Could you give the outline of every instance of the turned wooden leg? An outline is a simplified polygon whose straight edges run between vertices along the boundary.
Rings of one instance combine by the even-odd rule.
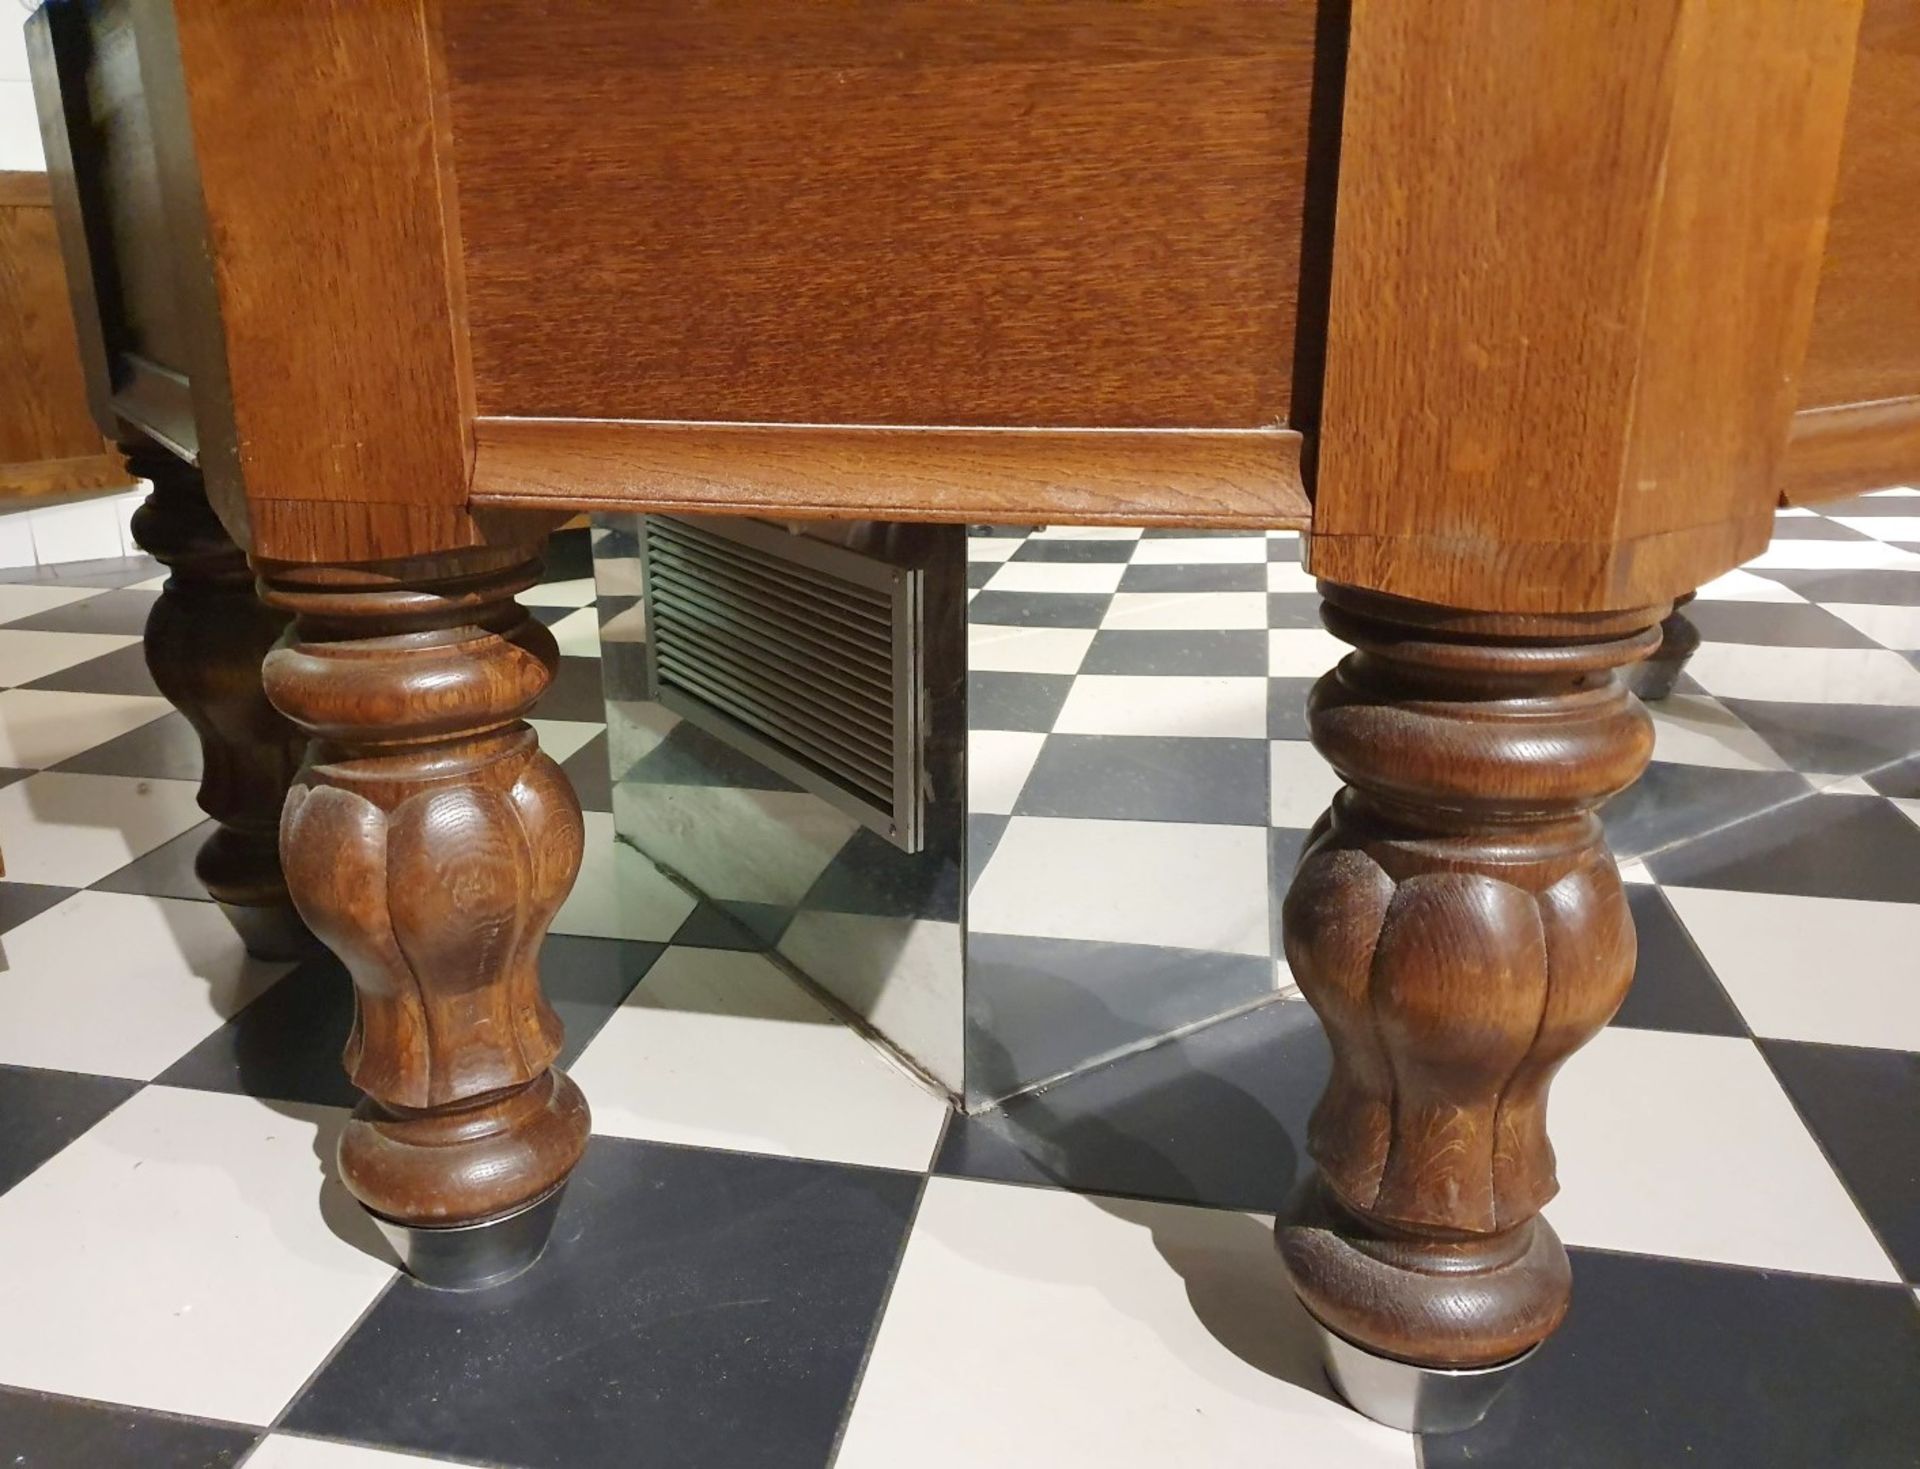
[[[426,1283],[466,1289],[497,1282],[533,1263],[550,1230],[562,1186],[586,1147],[590,1113],[578,1088],[553,1066],[563,1027],[541,992],[537,965],[542,939],[580,867],[583,822],[572,788],[523,717],[550,681],[558,659],[554,638],[513,600],[538,578],[537,555],[525,547],[344,567],[260,564],[262,595],[295,617],[291,637],[266,660],[267,694],[314,742],[286,804],[280,840],[289,886],[302,915],[352,972],[358,1008],[344,1063],[364,1096],[338,1147],[343,1182],[387,1230],[411,1270]]]
[[[1629,686],[1638,698],[1648,702],[1664,700],[1672,694],[1680,676],[1701,642],[1701,635],[1683,609],[1694,600],[1695,593],[1689,593],[1674,602],[1673,609],[1660,625],[1661,638],[1658,648],[1645,660],[1629,670],[1627,676]]]
[[[1308,709],[1312,740],[1346,782],[1305,848],[1284,905],[1285,949],[1302,991],[1323,1022],[1333,1050],[1333,1072],[1309,1127],[1308,1149],[1319,1171],[1278,1226],[1283,1259],[1302,1302],[1325,1329],[1332,1376],[1356,1407],[1398,1427],[1444,1430],[1477,1422],[1503,1377],[1477,1371],[1513,1362],[1552,1333],[1569,1307],[1570,1269],[1562,1244],[1538,1212],[1558,1188],[1545,1126],[1547,1086],[1558,1066],[1613,1015],[1634,972],[1634,926],[1594,808],[1638,777],[1651,754],[1652,727],[1618,673],[1657,645],[1664,607],[1614,614],[1526,616],[1462,613],[1322,583],[1325,625],[1357,650],[1317,684]]]
[[[159,690],[189,720],[198,735],[204,761],[198,803],[218,824],[197,853],[196,873],[235,927],[249,952],[264,959],[293,959],[312,943],[289,898],[277,850],[281,809],[307,739],[273,708],[262,689],[262,664],[289,619],[260,601],[244,554],[228,535],[207,501],[199,471],[159,447],[135,441],[123,445],[132,472],[153,482],[152,492],[133,517],[132,532],[139,545],[169,568],[170,575],[148,618],[145,633],[146,663]]]

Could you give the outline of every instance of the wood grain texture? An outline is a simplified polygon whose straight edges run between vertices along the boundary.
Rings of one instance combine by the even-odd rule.
[[[858,0],[836,6],[660,0],[447,0],[443,17],[478,403],[485,416],[1078,427],[1270,427],[1287,417],[1315,24],[1312,1]]]
[[[417,0],[372,5],[348,0],[178,0],[173,9],[224,336],[239,466],[251,501],[343,501],[362,507],[397,506],[394,549],[406,550],[406,507],[459,507],[467,496],[471,395],[461,323],[453,203],[436,108],[440,103],[425,6]],[[335,548],[302,542],[277,521],[255,519],[253,552],[268,557],[322,556]]]
[[[1299,472],[1300,436],[1287,430],[1228,432],[919,430],[676,423],[602,423],[567,420],[480,419],[476,425],[475,505],[736,513],[793,518],[1162,524],[1303,528],[1310,514]]]
[[[1688,590],[1760,549],[1804,351],[1846,105],[1859,4],[1841,0],[1725,5],[1713,0],[1470,0],[1444,7],[1356,0],[1350,36],[1328,354],[1311,565],[1323,577],[1425,600],[1524,611],[1597,610],[1648,604]]]
[[[401,1224],[434,1228],[490,1220],[545,1196],[564,1181],[584,1149],[590,1124],[584,1098],[552,1065],[563,1027],[541,992],[537,958],[548,924],[570,890],[582,856],[583,820],[568,781],[523,718],[550,681],[559,655],[552,635],[513,600],[540,575],[530,547],[345,567],[258,562],[264,599],[295,618],[292,635],[265,660],[264,685],[275,706],[313,741],[281,818],[281,854],[298,911],[352,972],[358,1008],[344,1063],[366,1096],[340,1140],[341,1179],[368,1209]]]
[[[1802,409],[1920,396],[1920,142],[1920,4],[1913,0],[1866,0],[1831,220],[1800,395]],[[1907,472],[1920,474],[1920,459]]]
[[[1559,1065],[1605,1023],[1623,999],[1635,965],[1633,923],[1595,808],[1639,777],[1653,749],[1652,725],[1616,673],[1657,647],[1664,606],[1613,613],[1536,616],[1461,612],[1323,584],[1325,625],[1356,649],[1315,687],[1308,710],[1312,741],[1346,784],[1309,836],[1283,907],[1287,960],[1332,1043],[1333,1070],[1308,1131],[1319,1177],[1278,1226],[1284,1260],[1305,1306],[1332,1330],[1379,1354],[1437,1366],[1486,1366],[1516,1357],[1551,1333],[1566,1311],[1571,1277],[1564,1249],[1538,1213],[1558,1187],[1545,1127],[1547,1087]]]
[[[1780,478],[1781,495],[1788,504],[1807,505],[1898,484],[1920,482],[1920,396],[1895,399],[1804,410],[1795,415]]]
[[[199,472],[151,441],[130,441],[125,445],[130,467],[154,486],[131,522],[137,544],[169,568],[169,576],[144,628],[146,661],[156,686],[193,726],[203,755],[198,804],[217,823],[196,854],[195,872],[256,958],[279,960],[297,958],[312,944],[288,894],[278,852],[278,828],[287,793],[304,755],[307,738],[271,706],[262,687],[262,662],[289,622],[288,616],[261,603],[245,555],[229,536],[208,502]]]
[[[90,412],[84,373],[68,307],[65,273],[50,193],[43,175],[0,174],[0,361],[4,362],[4,389],[0,391],[0,493],[27,491],[40,483],[69,493],[95,472],[108,447]],[[133,481],[122,471],[110,485],[123,488]]]

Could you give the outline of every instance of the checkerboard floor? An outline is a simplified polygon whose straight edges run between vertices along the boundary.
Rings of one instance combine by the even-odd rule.
[[[478,1297],[432,1294],[406,1281],[331,1176],[329,1155],[352,1096],[336,1066],[351,1001],[336,964],[252,964],[194,884],[196,747],[145,676],[136,642],[159,568],[139,560],[0,574],[0,1239],[0,1465],[328,1469],[439,1464],[530,1466],[1284,1465],[1321,1466],[1916,1466],[1920,1454],[1920,493],[1906,490],[1785,517],[1763,557],[1703,591],[1694,615],[1707,641],[1659,722],[1654,771],[1607,813],[1641,929],[1639,980],[1621,1015],[1562,1072],[1552,1107],[1564,1191],[1547,1212],[1575,1254],[1575,1311],[1479,1430],[1423,1443],[1364,1422],[1330,1397],[1270,1246],[1270,1214],[1305,1167],[1300,1140],[1328,1055],[1305,1005],[1279,1001],[972,1118],[955,1117],[753,954],[713,944],[690,898],[612,840],[597,643],[624,600],[604,576],[597,609],[584,536],[562,537],[535,606],[568,654],[538,722],[590,808],[587,864],[542,959],[597,1126],[548,1256],[518,1283]],[[1339,650],[1319,629],[1294,537],[1055,530],[972,537],[975,779],[984,863],[975,893],[1015,936],[1040,927],[1059,856],[1171,842],[1216,896],[1199,931],[1147,900],[1115,942],[1222,950],[1268,921],[1245,873],[1295,846],[1331,781],[1303,740],[1303,693]]]

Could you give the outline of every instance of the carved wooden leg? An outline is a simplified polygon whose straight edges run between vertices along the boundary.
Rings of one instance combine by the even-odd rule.
[[[1309,714],[1313,741],[1346,782],[1305,848],[1283,908],[1287,958],[1332,1042],[1333,1072],[1310,1125],[1308,1148],[1320,1170],[1278,1227],[1283,1257],[1300,1299],[1325,1328],[1331,1374],[1354,1406],[1394,1426],[1444,1430],[1477,1422],[1504,1376],[1477,1371],[1513,1362],[1555,1330],[1569,1305],[1570,1271],[1564,1248],[1538,1212],[1558,1188],[1544,1122],[1547,1085],[1560,1063],[1605,1024],[1623,999],[1635,963],[1632,919],[1594,808],[1640,775],[1652,750],[1651,724],[1617,673],[1656,647],[1662,609],[1566,616],[1482,615],[1427,606],[1322,583],[1326,626],[1357,649],[1315,687]]]
[[[546,1241],[562,1187],[588,1141],[589,1109],[576,1086],[552,1066],[563,1028],[541,992],[537,963],[544,932],[575,880],[583,847],[580,809],[566,777],[542,751],[524,716],[551,679],[558,657],[553,637],[513,600],[538,577],[537,555],[525,547],[344,567],[261,564],[262,594],[296,616],[291,638],[266,661],[268,696],[314,743],[287,802],[280,842],[292,896],[314,931],[346,962],[356,986],[357,1014],[344,1062],[365,1097],[340,1141],[339,1166],[347,1187],[387,1230],[412,1272],[428,1283],[465,1289],[494,1283],[530,1265]]]
[[[1659,701],[1671,696],[1680,676],[1701,642],[1701,635],[1683,609],[1694,600],[1695,593],[1689,593],[1674,602],[1673,609],[1660,625],[1661,639],[1658,649],[1644,661],[1629,670],[1627,677],[1630,688],[1643,701]]]
[[[169,578],[145,628],[145,656],[155,684],[196,729],[204,758],[198,804],[219,824],[196,855],[196,874],[230,919],[250,953],[268,959],[296,958],[312,942],[289,898],[278,855],[279,814],[307,740],[271,706],[262,688],[262,663],[289,619],[260,602],[247,561],[209,506],[198,470],[157,447],[138,442],[124,445],[132,471],[153,483],[153,491],[132,518],[135,541],[169,568]]]

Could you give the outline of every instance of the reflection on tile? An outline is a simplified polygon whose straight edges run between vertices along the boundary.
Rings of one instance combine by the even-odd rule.
[[[1887,984],[1887,956],[1920,954],[1920,904],[1671,886],[1663,891],[1754,1032],[1758,1036],[1862,1046],[1885,1046],[1920,1051],[1920,986]]]
[[[0,849],[6,853],[7,877],[20,881],[77,887],[92,883],[204,820],[194,783],[42,771],[25,780],[0,788]]]
[[[733,950],[668,949],[586,1050],[572,1074],[593,1101],[596,1131],[607,1135],[904,1169],[927,1165],[946,1114],[945,1102],[884,1059],[876,1049],[762,956]]]
[[[1252,827],[1014,817],[974,891],[970,919],[976,931],[1201,949],[1266,956],[1269,951],[1265,831]]]
[[[1743,1039],[1609,1027],[1569,1060],[1554,1083],[1551,1121],[1562,1191],[1544,1211],[1567,1244],[1861,1279],[1893,1280],[1893,1269],[1753,1045]]]
[[[1701,694],[1676,693],[1647,707],[1655,727],[1655,761],[1738,770],[1784,770],[1787,763],[1760,737],[1714,698]]]
[[[570,895],[550,926],[555,933],[666,942],[695,907],[695,899],[659,872],[644,856],[615,838],[613,817],[609,813],[585,812],[585,849],[579,876]]]
[[[344,1112],[202,1092],[150,1087],[132,1098],[0,1200],[0,1258],[35,1261],[35,1269],[0,1275],[0,1316],[36,1323],[33,1332],[0,1332],[0,1380],[25,1387],[252,1424],[269,1423],[394,1273],[371,1222],[325,1175]],[[272,1303],[272,1330],[261,1330],[262,1302]]]
[[[552,1245],[529,1273],[497,1290],[470,1294],[431,1291],[404,1281],[386,1294],[290,1411],[284,1426],[292,1431],[354,1436],[387,1446],[543,1469],[632,1469],[636,1462],[743,1469],[812,1469],[827,1462],[890,1278],[920,1183],[910,1175],[595,1137],[573,1178]]]
[[[1311,1325],[1285,1281],[1265,1217],[935,1177],[927,1189],[837,1457],[837,1469],[971,1469],[984,1464],[1098,1464],[1118,1468],[1241,1463],[1250,1444],[1282,1446],[1289,1461],[1354,1469],[1414,1469],[1414,1441],[1366,1421],[1331,1398],[1321,1377]],[[1099,1392],[1062,1394],[1059,1364],[1069,1360]]]

